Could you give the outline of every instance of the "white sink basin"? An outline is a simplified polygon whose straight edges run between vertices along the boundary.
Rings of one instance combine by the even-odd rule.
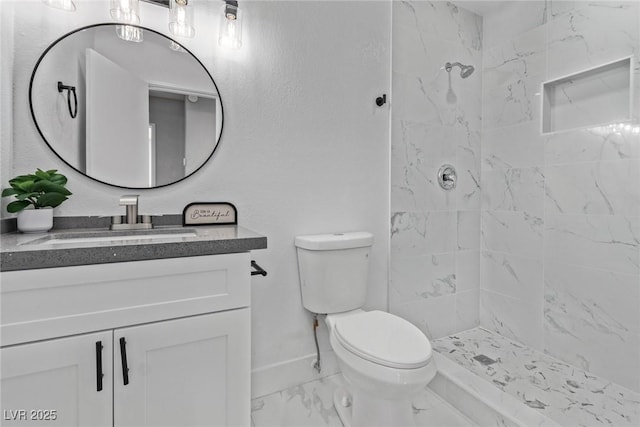
[[[184,229],[162,230],[154,229],[156,230],[132,231],[79,232],[55,234],[29,242],[28,244],[43,245],[78,244],[85,243],[134,242],[147,243],[156,241],[179,240],[183,238],[190,238],[198,236],[194,229]]]
[[[64,238],[56,238],[50,239],[40,244],[79,243],[115,242],[124,241],[151,241],[165,239],[173,239],[191,237],[195,237],[196,233],[171,233],[169,234],[137,235],[102,237],[86,237]]]

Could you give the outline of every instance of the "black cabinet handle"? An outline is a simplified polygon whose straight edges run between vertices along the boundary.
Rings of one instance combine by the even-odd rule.
[[[99,392],[103,390],[103,375],[104,377],[102,366],[102,351],[103,347],[101,341],[95,342],[96,354],[96,373],[97,391]]]
[[[122,367],[123,381],[124,385],[128,385],[129,383],[128,369],[126,351],[126,342],[124,337],[121,337],[119,341],[120,345],[120,350],[122,363]]]

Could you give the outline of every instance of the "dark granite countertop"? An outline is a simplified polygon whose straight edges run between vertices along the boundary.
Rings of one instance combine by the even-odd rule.
[[[26,234],[15,232],[2,233],[0,240],[0,271],[10,271],[119,262],[244,252],[267,248],[267,238],[245,228],[235,225],[197,226],[161,225],[150,231],[110,231],[106,228],[55,228],[48,233]]]

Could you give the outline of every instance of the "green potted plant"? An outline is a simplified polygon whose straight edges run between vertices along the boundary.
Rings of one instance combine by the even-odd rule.
[[[66,200],[72,193],[66,188],[67,178],[55,170],[42,171],[38,169],[32,174],[17,176],[9,181],[10,187],[3,190],[1,196],[4,197],[15,196],[15,200],[7,204],[7,212],[12,213],[17,213],[17,225],[19,230],[26,233],[49,231],[53,226],[53,209]]]

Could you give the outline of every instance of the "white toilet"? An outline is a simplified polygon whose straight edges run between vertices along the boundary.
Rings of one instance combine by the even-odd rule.
[[[373,234],[365,232],[299,236],[295,240],[298,256],[303,306],[310,312],[327,315],[326,320],[330,333],[330,343],[338,359],[346,384],[347,390],[337,390],[333,400],[344,427],[360,427],[383,426],[406,427],[415,425],[411,399],[431,381],[437,372],[430,343],[419,329],[404,319],[382,311],[365,311],[361,309],[366,299],[369,254],[373,241]]]

